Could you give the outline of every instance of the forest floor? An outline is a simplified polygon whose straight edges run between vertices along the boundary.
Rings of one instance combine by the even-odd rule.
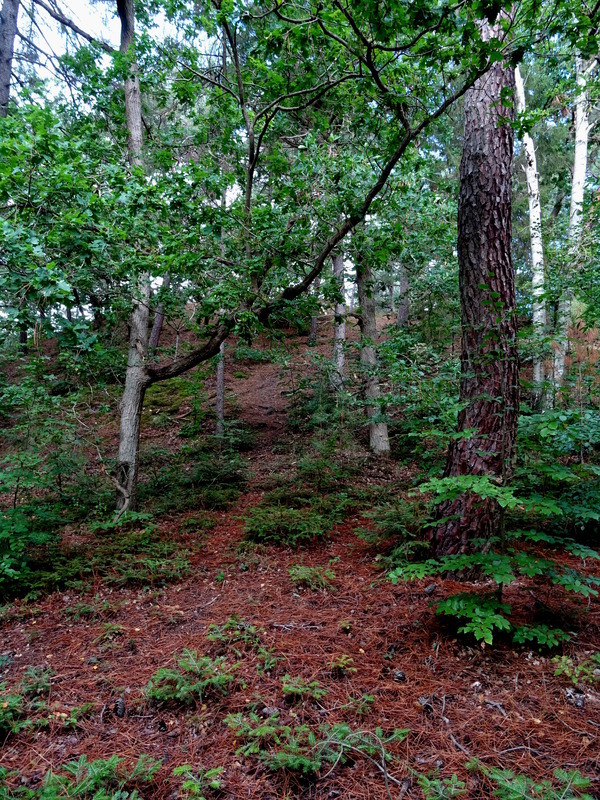
[[[289,430],[287,408],[290,389],[276,363],[229,364],[227,382],[254,437],[248,453],[249,481],[229,509],[211,512],[211,528],[205,529],[194,509],[164,513],[154,519],[161,540],[175,542],[184,567],[181,577],[122,585],[99,574],[78,588],[69,588],[29,601],[17,601],[1,608],[0,678],[10,692],[18,692],[24,674],[28,675],[31,726],[0,741],[0,766],[18,772],[20,784],[34,791],[46,773],[85,755],[89,761],[119,755],[130,768],[143,752],[162,763],[158,772],[137,790],[145,800],[164,800],[186,796],[173,769],[189,763],[195,771],[223,767],[221,790],[198,789],[197,797],[373,800],[455,796],[450,785],[428,785],[418,775],[466,781],[466,798],[491,798],[496,784],[485,770],[496,765],[540,782],[557,768],[576,769],[593,781],[588,793],[600,798],[600,692],[591,685],[576,686],[565,675],[555,676],[557,651],[542,653],[499,641],[486,648],[459,636],[434,613],[431,602],[465,586],[439,578],[394,585],[385,578],[375,547],[356,535],[366,523],[361,508],[353,507],[328,537],[297,548],[243,544],[244,514],[276,486],[293,479],[304,435]],[[144,688],[159,669],[176,667],[176,656],[186,649],[214,659],[225,658],[219,669],[226,695],[213,687],[189,705],[149,701]],[[365,490],[411,485],[411,468],[392,459],[372,460],[359,447],[343,456],[355,466],[350,483]],[[578,636],[561,651],[576,660],[600,649],[600,600],[594,598],[570,609]],[[316,569],[326,582],[320,589],[295,585],[288,570],[297,565]],[[514,608],[542,605],[545,600],[516,583],[505,592]],[[325,759],[319,769],[289,770],[275,755]],[[307,368],[307,348],[299,346],[285,375],[302,375]],[[176,441],[176,427],[147,433],[147,441]],[[262,731],[252,737],[241,718]],[[470,758],[479,759],[480,769],[466,769]],[[257,745],[243,754],[237,750],[247,742]]]

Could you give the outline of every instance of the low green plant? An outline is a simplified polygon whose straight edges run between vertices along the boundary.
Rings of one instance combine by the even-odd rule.
[[[600,652],[596,652],[589,657],[576,664],[573,659],[567,656],[561,656],[553,658],[553,662],[556,666],[554,675],[558,676],[563,675],[571,680],[573,684],[587,683],[591,684],[600,683]]]
[[[54,671],[50,668],[30,666],[23,672],[23,677],[20,683],[20,689],[23,695],[32,698],[50,694],[51,686],[51,679]]]
[[[346,654],[340,654],[332,659],[329,666],[333,676],[337,678],[341,678],[357,672],[357,668],[353,666],[354,660],[352,657]]]
[[[38,797],[42,800],[53,800],[57,798],[78,797],[87,800],[142,800],[134,787],[150,783],[161,766],[161,761],[156,761],[146,754],[142,754],[132,769],[125,768],[123,759],[115,755],[107,759],[100,759],[90,762],[84,754],[76,761],[72,761],[62,766],[65,776],[49,771],[41,783],[40,794],[32,794],[31,797]]]
[[[159,669],[147,684],[145,691],[147,698],[156,702],[175,702],[183,704],[193,704],[202,701],[205,696],[211,694],[225,695],[234,678],[233,671],[236,667],[227,664],[225,657],[212,658],[200,655],[195,651],[186,649],[175,659],[179,669],[165,668]]]
[[[480,772],[485,775],[494,787],[492,796],[504,800],[594,800],[593,795],[583,792],[591,785],[591,781],[576,770],[569,771],[561,768],[554,770],[553,780],[547,779],[537,782],[525,775],[514,773],[512,770],[486,766],[476,758],[466,764],[470,770]]]
[[[517,625],[510,621],[510,605],[502,601],[503,588],[520,579],[533,579],[585,597],[597,596],[600,577],[560,565],[558,561],[530,551],[540,543],[549,548],[563,549],[580,558],[584,567],[586,559],[600,559],[598,553],[590,548],[569,538],[552,536],[544,531],[517,529],[505,531],[485,542],[472,542],[473,547],[481,546],[481,551],[462,555],[451,555],[416,563],[404,562],[389,573],[392,582],[448,573],[466,573],[489,579],[496,584],[495,592],[475,593],[461,593],[438,602],[436,612],[465,621],[458,631],[472,635],[478,640],[491,645],[496,632],[510,632],[516,644],[533,643],[541,647],[553,647],[569,638],[567,633],[558,628],[552,628],[545,624]],[[437,494],[436,502],[453,500],[466,491],[484,500],[493,500],[504,513],[512,509],[525,510],[548,516],[563,513],[552,498],[533,497],[523,498],[516,495],[514,487],[498,485],[486,476],[466,476],[433,479],[420,487],[420,491],[433,491]]]
[[[246,540],[260,543],[288,545],[294,547],[301,543],[306,543],[326,535],[331,529],[331,524],[326,517],[308,508],[295,509],[278,506],[265,507],[261,506],[256,506],[249,511],[245,518],[244,529],[244,535]]]
[[[297,564],[288,568],[288,572],[293,583],[296,588],[306,588],[314,591],[319,590],[331,590],[334,588],[331,582],[337,577],[333,570],[320,567],[309,567]]]
[[[281,724],[277,715],[262,721],[255,712],[246,715],[240,714],[229,715],[226,719],[228,726],[236,731],[235,736],[243,742],[236,752],[246,757],[254,756],[272,771],[284,770],[311,776],[316,775],[324,763],[336,766],[358,756],[363,756],[377,764],[387,777],[387,762],[391,761],[391,757],[384,747],[391,742],[402,742],[409,730],[396,729],[388,736],[378,727],[374,732],[354,730],[344,722],[333,725],[323,724],[315,731],[305,724],[291,726]]]
[[[455,774],[448,778],[440,778],[435,774],[432,776],[418,775],[416,781],[423,794],[423,800],[449,800],[466,794],[466,785],[464,781],[460,781]]]
[[[256,627],[234,614],[223,625],[213,624],[209,624],[206,636],[209,641],[222,643],[228,646],[235,645],[241,645],[247,648],[254,649],[258,649],[261,645],[260,637]],[[235,651],[239,656],[239,651]]]
[[[295,677],[285,674],[281,680],[283,694],[285,698],[293,702],[309,698],[315,700],[319,700],[328,694],[328,690],[322,686],[320,682],[316,680],[307,682],[299,676]]]
[[[173,769],[173,775],[177,777],[183,777],[184,780],[181,786],[182,796],[196,800],[206,800],[206,795],[219,790],[222,788],[222,781],[221,776],[223,772],[223,767],[218,767],[205,770],[202,769],[194,770],[191,765],[187,764]]]
[[[26,710],[24,706],[24,699],[21,694],[13,693],[7,693],[6,684],[0,682],[0,734],[5,735],[12,733],[16,733],[32,724],[28,722],[26,715]]]

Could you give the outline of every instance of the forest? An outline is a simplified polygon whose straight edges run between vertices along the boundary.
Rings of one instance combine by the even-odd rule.
[[[446,800],[595,800],[600,789],[600,0],[1,0],[0,46],[0,800],[242,800]]]

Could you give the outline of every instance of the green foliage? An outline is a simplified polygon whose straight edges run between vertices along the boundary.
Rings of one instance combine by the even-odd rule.
[[[358,535],[365,540],[376,544],[389,543],[392,549],[385,557],[379,556],[379,560],[388,568],[392,568],[398,564],[422,558],[429,554],[429,546],[423,537],[423,530],[427,522],[426,510],[423,504],[407,501],[402,501],[392,504],[387,504],[368,511],[363,512],[363,517],[371,521],[370,529],[361,528],[357,530]]]
[[[593,684],[600,683],[600,653],[596,652],[589,657],[576,664],[573,659],[567,656],[554,657],[553,661],[556,666],[554,675],[558,676],[563,675],[570,679],[575,685],[585,683]]]
[[[417,783],[423,794],[423,800],[449,800],[466,794],[466,785],[464,781],[460,781],[454,773],[450,778],[445,778],[441,779],[435,775],[431,777],[422,775],[417,775]]]
[[[318,567],[309,567],[297,564],[288,568],[288,572],[293,583],[296,588],[306,588],[312,590],[330,590],[334,588],[331,583],[336,577],[334,570]]]
[[[554,770],[554,780],[547,779],[537,782],[522,774],[516,774],[511,770],[494,767],[488,767],[477,760],[473,760],[466,765],[469,769],[479,771],[489,779],[493,786],[493,796],[502,800],[593,800],[593,796],[582,791],[590,786],[590,780],[584,777],[576,770],[571,771],[560,768]]]
[[[345,764],[350,759],[361,755],[372,760],[381,759],[375,762],[380,765],[392,759],[385,749],[386,744],[404,741],[409,730],[396,729],[387,737],[379,727],[374,732],[353,730],[346,723],[320,725],[317,733],[307,725],[290,726],[281,724],[277,715],[263,721],[254,712],[246,716],[241,713],[227,716],[226,723],[236,731],[236,737],[243,742],[237,753],[246,756],[255,756],[271,771],[285,770],[311,776],[317,774],[324,762],[332,765]]]
[[[301,543],[307,543],[324,536],[331,530],[331,524],[325,516],[308,508],[296,509],[269,506],[269,507],[255,506],[247,513],[244,525],[244,535],[246,540],[266,544],[282,544],[294,547]]]
[[[354,662],[353,658],[346,654],[340,654],[332,659],[329,666],[333,676],[337,678],[341,678],[353,674],[357,673],[357,668],[353,666]]]
[[[315,700],[321,699],[328,694],[328,690],[323,687],[318,680],[307,682],[299,676],[291,676],[287,673],[281,680],[283,696],[294,703],[309,698]]]
[[[558,549],[564,548],[582,560],[600,558],[595,551],[566,537],[556,537],[541,531],[516,529],[507,531],[485,543],[485,552],[446,556],[417,563],[404,562],[389,573],[391,581],[417,579],[436,574],[465,573],[487,578],[495,582],[498,587],[497,593],[463,593],[452,596],[437,603],[437,613],[456,618],[463,623],[458,632],[473,635],[477,641],[492,644],[495,632],[512,632],[513,641],[518,644],[532,642],[541,647],[554,647],[570,637],[562,630],[543,624],[514,625],[507,617],[511,612],[510,606],[501,600],[502,588],[522,577],[561,587],[566,591],[586,597],[597,596],[600,579],[591,574],[560,566],[558,561],[540,556],[526,550],[528,544],[542,542],[546,545]],[[537,496],[524,498],[515,494],[515,488],[494,483],[488,476],[466,476],[432,479],[420,487],[420,491],[435,491],[436,502],[453,500],[466,491],[482,499],[492,499],[504,510],[517,509],[550,517],[563,512],[554,500]],[[473,547],[483,543],[471,542]]]
[[[174,776],[184,778],[181,788],[184,797],[191,798],[198,800],[206,800],[206,794],[220,790],[222,787],[222,782],[221,775],[223,771],[223,767],[217,767],[206,770],[200,769],[195,771],[191,765],[187,764],[176,768],[172,771]]]
[[[234,678],[233,671],[236,667],[227,664],[225,657],[218,657],[214,660],[207,656],[199,655],[197,651],[184,649],[181,655],[175,658],[179,669],[165,668],[159,669],[147,684],[145,691],[147,698],[156,702],[175,702],[183,704],[194,704],[202,701],[206,695],[225,695]]]
[[[84,754],[77,760],[66,763],[60,768],[65,775],[55,773],[51,770],[47,772],[40,785],[34,790],[23,786],[11,789],[7,782],[8,778],[16,778],[17,774],[0,768],[0,789],[5,800],[60,800],[68,798],[82,798],[82,800],[142,800],[136,788],[150,783],[161,766],[161,762],[154,759],[143,753],[132,768],[125,768],[123,759],[115,755],[107,759],[100,759],[90,762]]]

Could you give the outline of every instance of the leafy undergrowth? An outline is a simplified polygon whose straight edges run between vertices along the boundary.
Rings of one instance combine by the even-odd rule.
[[[9,800],[53,800],[70,797],[99,800],[256,797],[261,799],[390,798],[582,798],[599,796],[600,691],[600,605],[596,596],[578,597],[559,584],[517,574],[496,601],[509,606],[514,624],[560,629],[572,638],[544,648],[495,636],[491,647],[459,632],[456,618],[435,611],[458,592],[495,593],[487,575],[468,586],[441,572],[393,584],[386,577],[387,570],[429,559],[418,532],[428,517],[421,498],[390,492],[390,486],[411,486],[410,468],[371,460],[323,437],[313,444],[286,436],[273,424],[249,452],[247,470],[238,458],[195,455],[197,470],[156,451],[146,489],[161,507],[113,525],[100,525],[65,550],[56,549],[30,588],[31,596],[0,607],[0,796]],[[581,567],[581,557],[538,541],[527,544],[538,559],[556,559],[562,571]],[[277,373],[270,363],[252,362],[242,383],[250,392],[254,369]],[[211,491],[231,490],[224,504],[206,500]],[[598,577],[598,565],[589,558],[588,575]]]

